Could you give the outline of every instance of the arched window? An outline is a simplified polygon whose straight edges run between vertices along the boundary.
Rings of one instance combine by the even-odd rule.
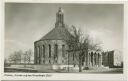
[[[96,66],[97,54],[97,53],[95,51],[94,58],[94,62]]]
[[[45,59],[45,46],[43,44],[43,56]]]
[[[98,52],[98,61],[100,58],[100,54]]]
[[[42,46],[39,46],[39,57],[43,56],[42,55]]]
[[[91,62],[93,65],[93,58],[94,60],[93,56],[93,52],[91,52]]]
[[[91,58],[91,54],[90,52],[88,57],[89,61],[89,65],[90,64]]]
[[[39,58],[39,45],[37,48],[37,58]]]
[[[39,47],[35,46],[35,62],[37,65],[38,61],[38,48]]]
[[[38,46],[36,47],[37,51],[37,64],[39,64],[40,60],[40,47]]]
[[[55,55],[54,53],[54,58],[58,58],[58,46],[59,45],[55,44],[54,51]]]
[[[41,63],[41,59],[42,53],[42,48],[43,47],[39,46],[39,65]]]
[[[100,62],[100,53],[98,53],[98,66]]]
[[[49,45],[49,58],[51,58],[51,45]]]
[[[49,64],[51,64],[51,61],[49,59]]]
[[[65,57],[65,45],[62,45],[62,56]]]

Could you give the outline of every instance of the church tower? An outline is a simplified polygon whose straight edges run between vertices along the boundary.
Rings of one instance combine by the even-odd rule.
[[[64,16],[61,6],[56,14],[56,20],[55,27],[63,27],[64,25]]]

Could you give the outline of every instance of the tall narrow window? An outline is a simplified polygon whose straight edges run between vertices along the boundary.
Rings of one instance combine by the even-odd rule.
[[[96,66],[96,61],[97,53],[95,51],[94,57],[94,61]]]
[[[51,64],[51,61],[49,59],[49,64]]]
[[[38,61],[38,48],[39,47],[35,46],[35,62],[37,65]]]
[[[49,45],[49,58],[51,58],[51,45]]]
[[[39,63],[40,51],[39,46],[37,46],[37,61],[38,65]]]
[[[41,58],[41,46],[39,46],[39,58]]]
[[[62,45],[62,56],[65,57],[65,45]]]
[[[40,57],[42,57],[43,53],[43,51],[42,53],[43,48],[44,47],[40,46]]]
[[[43,56],[45,59],[45,46],[43,44]]]
[[[39,56],[39,49],[40,48],[36,47],[37,51],[36,54],[37,52],[37,59]]]
[[[98,55],[98,61],[99,63],[100,56],[99,52]]]
[[[91,62],[93,65],[93,58],[94,60],[93,56],[93,52],[91,52]]]
[[[89,63],[90,65],[91,58],[91,54],[90,52],[88,57],[89,59]]]
[[[56,43],[54,49],[55,54],[54,58],[57,58],[58,56],[58,45]]]
[[[42,49],[40,45],[39,48],[39,65],[41,62],[41,55],[42,57],[41,53],[42,55]]]

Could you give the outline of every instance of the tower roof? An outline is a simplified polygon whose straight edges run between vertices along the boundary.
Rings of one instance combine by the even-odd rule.
[[[58,12],[63,12],[62,8],[60,6]]]

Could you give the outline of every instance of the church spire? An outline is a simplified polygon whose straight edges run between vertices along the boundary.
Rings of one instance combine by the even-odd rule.
[[[61,7],[59,7],[59,9],[57,13],[56,14],[56,21],[55,26],[58,27],[60,26],[64,26],[64,15]]]

